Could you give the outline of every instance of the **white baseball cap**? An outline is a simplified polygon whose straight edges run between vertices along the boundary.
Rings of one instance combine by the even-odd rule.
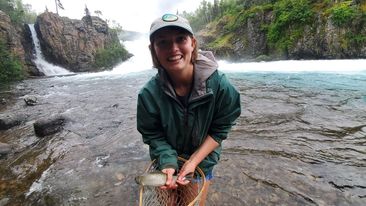
[[[163,28],[172,26],[179,27],[186,30],[193,35],[193,31],[190,25],[188,20],[180,16],[172,14],[165,14],[161,17],[156,19],[151,25],[149,35],[151,41],[151,39],[152,35],[158,30]]]

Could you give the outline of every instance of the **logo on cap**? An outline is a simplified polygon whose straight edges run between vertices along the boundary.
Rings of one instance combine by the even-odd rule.
[[[173,14],[166,14],[162,16],[162,20],[166,22],[173,22],[178,20],[178,16]]]

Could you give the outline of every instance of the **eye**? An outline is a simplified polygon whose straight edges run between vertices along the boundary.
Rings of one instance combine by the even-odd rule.
[[[188,37],[187,35],[181,35],[176,38],[176,42],[179,44],[184,43],[187,41]]]
[[[156,44],[157,46],[163,48],[161,47],[166,47],[168,43],[168,41],[164,39],[160,39],[156,41]]]

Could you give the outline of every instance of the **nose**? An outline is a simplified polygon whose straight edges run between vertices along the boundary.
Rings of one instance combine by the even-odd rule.
[[[169,48],[168,46],[169,50],[170,50],[174,51],[178,49],[178,43],[174,42],[176,41],[171,41],[169,44]]]

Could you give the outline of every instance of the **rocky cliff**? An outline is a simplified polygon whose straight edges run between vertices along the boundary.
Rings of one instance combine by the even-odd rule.
[[[116,33],[112,32],[108,27],[107,23],[98,17],[86,16],[81,20],[76,20],[65,17],[60,17],[59,15],[49,12],[45,12],[37,17],[35,27],[41,46],[42,51],[46,59],[51,62],[57,64],[75,72],[100,70],[102,68],[96,68],[95,63],[95,57],[99,49],[106,49],[109,45],[120,44]]]
[[[311,5],[313,13],[310,22],[302,23],[290,23],[288,27],[281,33],[278,41],[269,42],[269,31],[270,27],[277,23],[273,7],[257,6],[248,5],[248,9],[235,16],[225,16],[219,20],[211,23],[197,34],[202,49],[213,50],[217,57],[223,59],[230,59],[236,61],[254,61],[267,60],[290,59],[349,59],[366,58],[366,23],[365,14],[360,12],[359,16],[355,15],[353,21],[342,25],[336,25],[329,14],[329,10],[317,8],[321,11],[314,11],[318,5]]]
[[[7,47],[11,54],[17,57],[20,61],[24,69],[26,75],[35,76],[40,75],[36,67],[32,61],[32,44],[31,35],[29,30],[27,26],[21,27],[22,26],[12,24],[9,16],[0,10],[0,38],[4,43]]]

